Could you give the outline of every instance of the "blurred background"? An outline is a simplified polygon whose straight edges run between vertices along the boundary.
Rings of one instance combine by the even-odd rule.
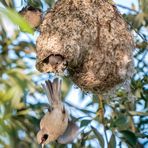
[[[131,82],[131,92],[135,100],[133,105],[130,101],[130,98],[124,90],[116,91],[117,97],[108,97],[104,99],[102,95],[96,96],[90,93],[83,92],[67,78],[63,76],[62,93],[62,98],[64,101],[66,107],[71,115],[71,119],[77,122],[80,127],[80,133],[77,139],[73,143],[66,145],[61,145],[55,142],[45,147],[56,148],[144,148],[148,147],[148,0],[115,0],[114,3],[122,14],[125,20],[128,24],[134,36],[135,43],[134,58],[134,64],[136,71]],[[47,110],[46,105],[48,101],[42,88],[41,83],[48,79],[52,79],[56,76],[52,74],[39,73],[35,67],[36,56],[35,51],[35,45],[36,39],[39,34],[39,29],[32,30],[28,24],[16,13],[24,8],[22,7],[31,6],[39,9],[44,13],[55,5],[55,0],[0,0],[0,148],[35,148],[40,147],[37,143],[36,138],[36,134],[39,129],[39,123],[41,118]]]

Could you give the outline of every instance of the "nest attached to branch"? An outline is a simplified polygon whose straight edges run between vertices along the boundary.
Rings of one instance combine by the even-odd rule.
[[[127,25],[117,10],[116,7],[109,3],[105,0],[59,0],[51,11],[47,13],[40,27],[41,33],[37,40],[37,62],[36,66],[39,71],[44,72],[64,73],[64,70],[67,69],[69,77],[81,88],[87,91],[91,91],[95,93],[105,92],[113,88],[119,84],[124,82],[126,79],[130,78],[133,72],[133,60],[132,53],[134,46],[133,40],[131,34],[128,29]]]

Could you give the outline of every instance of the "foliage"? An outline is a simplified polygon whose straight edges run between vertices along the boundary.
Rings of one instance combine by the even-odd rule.
[[[65,145],[61,145],[54,142],[50,146],[54,148],[70,147],[76,148],[103,147],[113,148],[117,146],[122,147],[126,145],[129,147],[139,147],[148,143],[148,133],[147,129],[148,123],[148,73],[148,61],[145,60],[148,55],[147,51],[148,47],[147,41],[148,13],[147,0],[137,0],[140,7],[136,10],[134,4],[128,9],[128,13],[123,15],[126,21],[132,26],[131,29],[136,31],[135,36],[135,40],[136,48],[134,52],[136,72],[132,79],[131,86],[131,90],[134,97],[134,103],[131,102],[131,94],[130,96],[122,90],[117,92],[117,98],[107,98],[105,99],[100,96],[90,95],[83,92],[79,92],[80,101],[82,102],[89,97],[89,101],[81,108],[72,104],[70,101],[66,100],[65,103],[68,108],[71,112],[71,118],[79,123],[81,128],[81,131],[78,139],[71,144]],[[28,38],[27,42],[22,36],[22,32],[18,29],[14,29],[13,35],[10,36],[8,31],[6,31],[8,26],[5,26],[3,17],[1,17],[0,22],[0,134],[0,147],[9,148],[18,148],[22,147],[26,148],[31,147],[38,147],[36,140],[36,134],[39,128],[39,120],[44,114],[43,109],[46,105],[45,101],[42,101],[43,96],[43,92],[40,86],[40,82],[45,79],[45,74],[40,74],[34,69],[35,57],[34,50],[35,52],[35,45],[27,33],[24,33]],[[30,32],[28,25],[24,25],[23,21],[19,15],[12,11],[16,9],[15,2],[14,0],[1,0],[1,2],[6,8],[4,9],[0,8],[0,11],[4,13],[14,23],[24,30]],[[22,1],[21,5],[30,5],[34,7],[42,9],[45,4],[49,7],[52,7],[55,2],[52,0],[39,1],[26,0]],[[63,98],[67,96],[72,89],[74,89],[71,82],[64,77],[63,92]],[[127,6],[122,8],[127,9]],[[12,13],[9,12],[10,8]]]

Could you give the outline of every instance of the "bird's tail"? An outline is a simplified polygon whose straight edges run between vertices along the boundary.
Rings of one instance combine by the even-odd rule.
[[[43,88],[45,91],[48,98],[49,102],[51,106],[54,105],[58,104],[62,101],[60,100],[61,98],[61,80],[59,78],[55,78],[52,83],[50,80],[45,81],[45,84],[42,84]]]

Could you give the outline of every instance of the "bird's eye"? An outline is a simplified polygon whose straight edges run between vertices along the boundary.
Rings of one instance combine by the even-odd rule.
[[[65,108],[64,106],[62,112],[64,115],[66,113]]]
[[[46,141],[48,137],[48,135],[46,134],[44,134],[43,137]]]
[[[44,134],[42,138],[41,139],[41,144],[42,144],[47,140],[48,136],[47,134]]]

